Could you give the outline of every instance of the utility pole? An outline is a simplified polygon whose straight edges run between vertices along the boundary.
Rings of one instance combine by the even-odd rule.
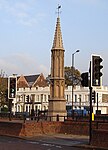
[[[9,113],[9,121],[13,120],[12,119],[12,103],[13,99],[9,99],[9,105],[8,103]]]
[[[92,92],[91,79],[91,60],[90,62],[90,83],[89,87],[90,93],[90,111],[89,124],[89,145],[91,143],[92,135]]]
[[[74,119],[74,112],[73,105],[73,101],[74,97],[73,99],[74,94],[74,90],[73,92],[74,86],[74,71],[73,73],[74,69],[74,55],[79,52],[80,52],[80,50],[76,50],[72,55],[72,119]]]
[[[98,92],[97,95],[97,115],[99,113],[98,110]]]

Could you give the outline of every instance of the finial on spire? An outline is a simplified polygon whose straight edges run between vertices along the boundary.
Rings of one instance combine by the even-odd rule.
[[[59,17],[61,5],[58,4],[58,8],[57,6],[58,11],[57,14],[58,12],[58,17]]]

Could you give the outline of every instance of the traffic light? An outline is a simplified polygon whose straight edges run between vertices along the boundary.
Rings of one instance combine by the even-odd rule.
[[[16,96],[16,77],[9,77],[8,82],[8,97],[9,99],[17,97]]]
[[[101,70],[103,67],[101,64],[102,60],[103,61],[101,57],[99,56],[92,56],[92,86],[99,86],[102,84],[100,83],[101,79],[100,81],[102,74]]]
[[[29,103],[29,95],[27,95],[26,98],[26,102]]]
[[[86,73],[82,73],[81,76],[82,80],[81,81],[81,85],[85,87],[88,87],[88,72],[84,72]]]
[[[92,102],[96,103],[96,92],[94,90],[92,93]]]

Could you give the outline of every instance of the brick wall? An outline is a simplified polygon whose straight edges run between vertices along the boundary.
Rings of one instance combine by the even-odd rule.
[[[18,122],[0,121],[0,135],[4,135],[19,136],[36,136],[38,134],[51,134],[60,133],[67,134],[84,135],[89,135],[89,123],[85,122],[41,122],[29,121],[25,123]],[[103,123],[105,124],[100,123],[98,126],[99,128],[97,131],[95,122],[94,121],[92,128],[93,126],[92,137],[91,145],[101,147],[108,147],[108,123]]]
[[[20,123],[4,122],[0,122],[0,135],[7,135],[20,136],[20,135],[22,128],[22,124]]]
[[[92,136],[91,145],[100,147],[101,149],[101,147],[108,148],[108,130],[105,130],[100,129],[96,130],[93,130]]]
[[[31,122],[33,123],[29,122],[24,124],[25,132],[25,136],[30,136],[34,135],[33,136],[39,133],[48,134],[62,133],[71,134],[84,135],[88,135],[89,131],[89,127],[88,123],[80,123],[76,122],[75,124],[75,122],[71,123],[55,122],[37,122],[39,123]]]
[[[63,123],[64,122],[39,122],[31,121],[24,123],[7,122],[2,122],[4,121],[0,122],[0,134],[5,135],[23,136],[34,136],[38,134],[49,134],[62,133],[71,134],[84,135],[88,135],[89,131],[89,127],[88,123],[80,122]]]

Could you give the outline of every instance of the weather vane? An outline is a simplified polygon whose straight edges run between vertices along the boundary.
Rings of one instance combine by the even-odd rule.
[[[62,13],[60,11],[61,5],[58,4],[57,10],[58,8],[57,14],[58,12],[58,16],[59,18],[59,14]]]

